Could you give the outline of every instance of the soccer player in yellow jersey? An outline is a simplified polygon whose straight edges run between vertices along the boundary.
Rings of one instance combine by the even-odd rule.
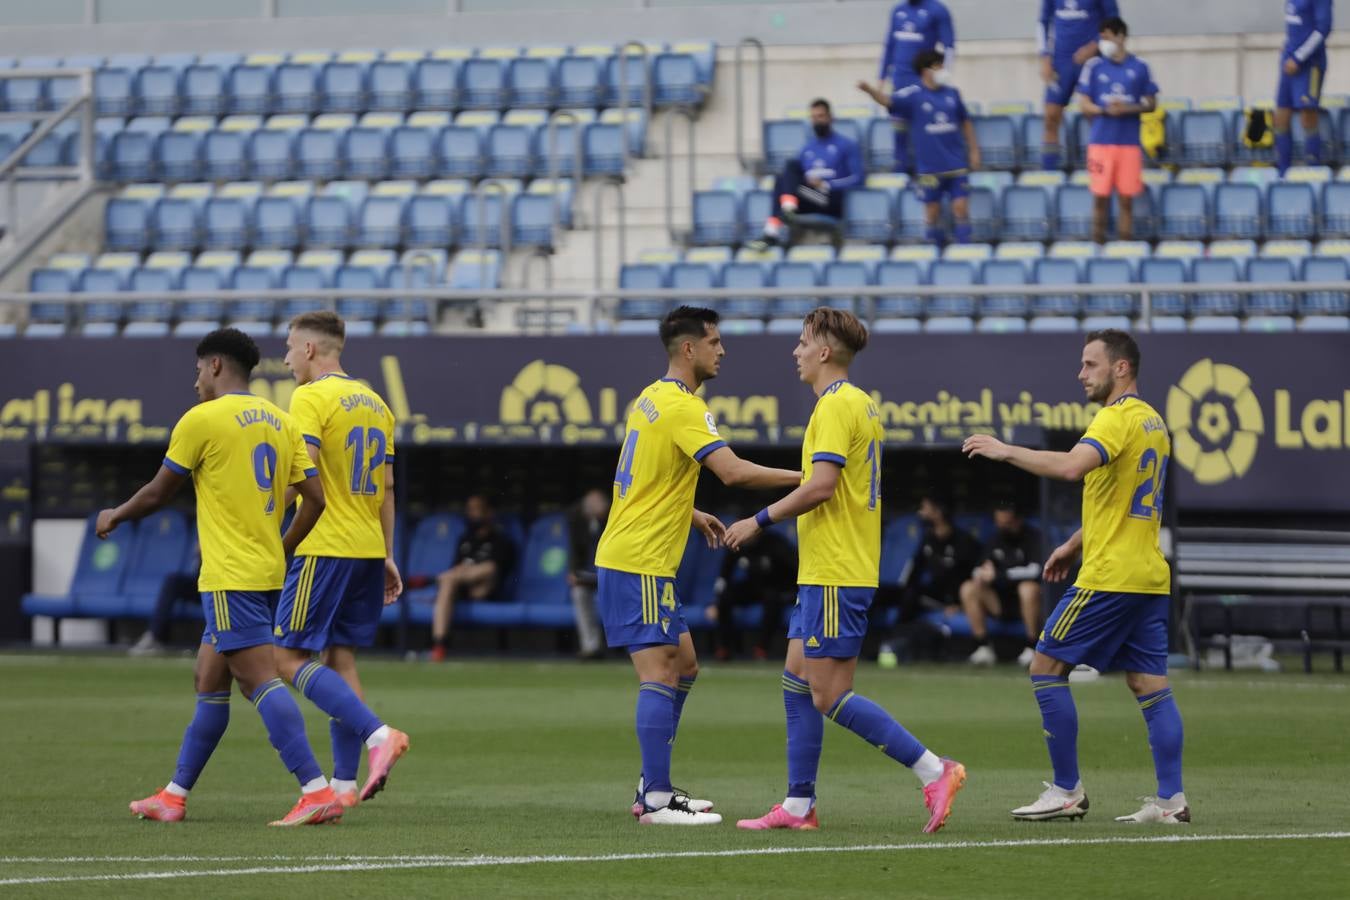
[[[879,574],[881,533],[881,469],[884,432],[872,397],[848,380],[849,366],[868,341],[866,329],[851,312],[820,307],[807,315],[794,354],[800,378],[819,398],[809,421],[803,445],[801,482],[791,494],[727,529],[726,542],[737,549],[774,522],[797,518],[799,546],[798,599],[789,624],[787,657],[782,680],[787,726],[788,787],[786,799],[760,818],[738,821],[738,828],[813,830],[819,827],[815,806],[815,787],[826,716],[914,771],[921,781],[930,817],[922,831],[935,832],[945,824],[955,795],[966,780],[963,765],[930,752],[878,704],[853,692],[854,675]]]
[[[1076,745],[1078,722],[1067,676],[1075,665],[1084,664],[1100,670],[1123,670],[1145,719],[1157,778],[1157,796],[1148,798],[1138,812],[1117,818],[1121,822],[1178,824],[1191,821],[1182,785],[1183,725],[1167,679],[1170,570],[1158,544],[1163,495],[1171,444],[1165,421],[1138,393],[1140,350],[1131,335],[1110,328],[1087,335],[1078,378],[1091,402],[1103,404],[1080,441],[1069,453],[1038,451],[1007,445],[986,434],[968,438],[963,448],[968,455],[1008,462],[1037,476],[1083,482],[1082,527],[1046,560],[1044,575],[1048,582],[1064,580],[1081,551],[1082,561],[1077,578],[1045,623],[1030,670],[1055,779],[1034,803],[1011,811],[1016,819],[1082,818],[1089,806],[1080,778]]]
[[[163,463],[153,480],[122,505],[99,513],[95,532],[104,539],[122,523],[140,519],[166,504],[190,477],[195,487],[201,558],[199,586],[206,625],[194,674],[198,699],[195,715],[185,734],[173,780],[155,795],[129,804],[133,814],[161,821],[179,821],[185,817],[186,797],[228,726],[231,681],[253,702],[281,759],[302,785],[302,798],[289,814],[272,825],[316,824],[341,817],[344,809],[321,772],[308,743],[300,711],[278,675],[272,648],[272,609],[284,579],[286,557],[309,535],[325,506],[319,476],[306,453],[300,430],[287,414],[269,402],[248,393],[249,376],[261,357],[255,342],[237,329],[223,328],[208,335],[198,344],[195,389],[201,402],[186,413],[174,427]],[[283,538],[279,531],[287,486],[294,486],[304,501]]]
[[[670,361],[666,375],[644,389],[630,412],[614,481],[612,509],[597,549],[597,604],[609,646],[628,649],[639,681],[635,727],[642,758],[642,772],[632,811],[641,824],[670,825],[716,824],[721,821],[709,801],[693,799],[670,786],[671,748],[685,701],[698,671],[696,655],[675,591],[675,577],[692,523],[714,547],[725,529],[716,518],[693,507],[700,464],[711,469],[724,484],[756,488],[784,487],[798,482],[799,473],[762,467],[739,458],[719,435],[714,418],[696,391],[717,374],[724,351],[718,326],[719,315],[711,309],[679,307],[663,318],[659,334]]]
[[[333,786],[344,806],[357,805],[356,780],[362,741],[369,751],[368,778],[358,800],[366,801],[385,786],[390,770],[409,748],[408,735],[383,723],[364,702],[355,662],[355,649],[373,645],[383,605],[396,601],[403,587],[393,556],[394,518],[393,476],[394,418],[386,403],[374,390],[343,372],[340,355],[346,339],[343,320],[330,310],[298,315],[290,324],[285,360],[299,384],[291,399],[290,412],[301,432],[310,458],[318,467],[327,504],[320,522],[296,550],[275,615],[274,632],[278,668],[284,677],[329,716],[334,756]],[[312,656],[322,652],[322,663]]]

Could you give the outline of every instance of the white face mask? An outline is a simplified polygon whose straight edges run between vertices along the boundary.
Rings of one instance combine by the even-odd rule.
[[[1119,52],[1120,48],[1119,44],[1111,40],[1101,39],[1098,44],[1099,51],[1102,56],[1108,58],[1113,58]]]
[[[933,76],[934,80],[938,86],[946,86],[950,84],[952,79],[951,72],[942,67],[933,71]]]

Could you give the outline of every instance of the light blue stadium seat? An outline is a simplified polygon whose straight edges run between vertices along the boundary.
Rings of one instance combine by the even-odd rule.
[[[155,144],[160,132],[137,130],[124,130],[113,136],[109,148],[109,159],[112,179],[120,181],[151,181],[155,176]]]
[[[8,121],[0,123],[0,154],[7,158],[32,131],[33,127],[31,123],[26,121]],[[0,90],[3,90],[5,82],[0,80]]]
[[[359,63],[335,61],[325,64],[320,71],[318,83],[318,99],[317,110],[325,112],[358,112],[367,108],[368,96],[366,84],[367,66]]]
[[[972,241],[986,243],[998,240],[1001,234],[1001,221],[998,195],[991,189],[984,187],[971,187],[968,198],[968,208],[972,230]]]
[[[708,95],[706,83],[701,79],[698,62],[693,55],[679,52],[667,52],[656,55],[652,65],[653,95],[654,104],[660,107],[671,106],[699,107]]]
[[[1134,198],[1132,207],[1133,217],[1133,236],[1135,240],[1153,241],[1157,236],[1158,228],[1158,214],[1153,189],[1146,184],[1143,191]],[[1113,195],[1111,199],[1111,215],[1115,221],[1119,223],[1119,195]]]
[[[48,95],[49,85],[46,79],[24,77],[0,80],[0,90],[4,91],[5,109],[14,112],[37,112],[48,108]],[[58,68],[60,60],[54,57],[26,57],[19,61],[19,68],[33,69],[40,68]]]
[[[272,196],[265,196],[258,199],[254,214],[254,247],[270,249],[292,250],[300,245],[300,222],[301,214],[298,203],[290,197]]]
[[[348,130],[342,142],[341,148],[344,177],[356,179],[377,180],[387,177],[389,170],[389,134],[385,129],[376,127],[358,126]]]
[[[267,114],[273,110],[272,84],[272,66],[242,64],[231,69],[226,79],[227,111],[236,114]]]
[[[197,181],[202,175],[201,159],[203,135],[198,132],[169,130],[159,135],[154,150],[155,163],[159,177],[166,182]]]
[[[1049,240],[1052,232],[1050,203],[1047,192],[1041,187],[1015,186],[1006,189],[1003,195],[1001,214],[1004,238],[1012,240]]]
[[[228,110],[229,99],[227,91],[228,70],[218,65],[201,62],[186,68],[182,74],[180,84],[180,111],[186,115],[196,115],[217,116],[224,115]]]
[[[819,284],[820,273],[813,264],[804,262],[779,262],[772,266],[769,273],[769,285],[778,288],[813,288]],[[812,295],[779,297],[770,301],[770,319],[799,322],[809,311],[820,304],[818,298]]]
[[[201,153],[202,159],[202,174],[206,179],[216,181],[235,181],[243,179],[248,171],[245,155],[247,136],[245,132],[214,129],[204,134]]]
[[[1254,316],[1267,317],[1284,317],[1288,319],[1288,328],[1281,330],[1291,330],[1296,305],[1295,294],[1285,291],[1272,291],[1246,295],[1245,311],[1249,319]],[[1257,258],[1248,259],[1245,268],[1245,280],[1251,283],[1287,283],[1296,280],[1294,263],[1288,258]],[[1280,329],[1277,323],[1267,322],[1265,330]]]
[[[370,196],[362,203],[356,220],[354,242],[356,246],[368,248],[395,248],[402,243],[402,231],[403,213],[408,199],[400,196]]]
[[[1271,238],[1312,240],[1318,236],[1316,196],[1312,184],[1276,182],[1270,185],[1267,196],[1269,223],[1266,235]]]
[[[368,107],[372,110],[404,112],[412,108],[413,98],[413,67],[408,62],[396,60],[381,60],[370,64],[368,78]],[[447,103],[443,108],[450,108],[451,104]],[[453,74],[449,80],[453,86]]]
[[[717,287],[719,271],[712,264],[699,262],[676,262],[669,267],[668,282],[670,288],[688,290],[707,290]]]
[[[238,250],[252,243],[255,199],[239,197],[212,197],[205,202],[203,209],[204,246],[208,249],[219,250]]]
[[[95,71],[94,82],[95,107],[98,116],[125,116],[134,114],[135,109],[134,84],[135,69],[109,64]]]
[[[559,61],[557,72],[558,94],[557,102],[560,107],[597,108],[602,105],[604,96],[603,74],[601,61],[595,57],[581,56],[566,56]]]
[[[866,125],[863,149],[867,172],[891,172],[895,164],[894,153],[895,127],[888,117],[878,116],[870,120]]]
[[[896,200],[895,237],[898,243],[927,243],[927,228],[925,216],[925,206],[913,190],[904,190],[899,193]]]
[[[666,267],[661,265],[641,263],[637,264],[625,264],[620,271],[619,285],[621,289],[630,290],[662,289],[668,286]],[[620,300],[616,309],[618,319],[641,320],[657,319],[664,314],[667,308],[667,301],[654,299],[633,298]]]
[[[1074,294],[1046,294],[1033,296],[1030,301],[1030,312],[1033,318],[1032,330],[1052,330],[1058,325],[1066,325],[1070,328],[1075,327],[1081,310],[1081,296]],[[1059,287],[1082,283],[1082,272],[1076,260],[1057,258],[1042,258],[1034,262],[1032,268],[1032,280],[1034,284]],[[1046,320],[1053,324],[1047,327],[1044,323],[1038,325],[1036,320]]]
[[[1341,149],[1337,133],[1335,118],[1330,110],[1324,108],[1319,111],[1319,132],[1322,138],[1322,157],[1320,165],[1339,163]],[[1306,133],[1300,115],[1295,115],[1291,124],[1291,131],[1294,147],[1294,160],[1296,164],[1313,164],[1306,156]]]
[[[916,287],[924,284],[924,272],[917,263],[898,260],[884,260],[878,264],[875,276],[877,285],[896,288]],[[883,318],[908,320],[917,324],[923,313],[923,300],[917,296],[900,293],[880,296],[875,300],[873,311],[878,320]]]
[[[341,143],[345,131],[338,129],[316,128],[305,128],[296,133],[294,148],[294,176],[302,179],[329,180],[337,178],[342,174]]]
[[[459,70],[457,61],[445,59],[424,59],[415,64],[412,74],[412,107],[416,109],[429,110],[451,110],[459,107]]]
[[[723,265],[720,275],[720,282],[725,289],[756,289],[768,286],[768,271],[766,265],[756,262],[729,262]],[[761,321],[768,315],[770,302],[766,297],[732,297],[719,302],[717,307],[722,313],[724,318],[741,322],[752,321]]]
[[[1189,272],[1185,261],[1175,258],[1148,258],[1140,261],[1139,281],[1144,284],[1181,284],[1189,281]],[[1156,317],[1183,318],[1188,315],[1186,294],[1170,292],[1150,292],[1151,310],[1156,322]]]
[[[338,195],[322,194],[310,198],[305,204],[305,243],[307,247],[340,250],[351,246],[353,241],[353,204],[346,198]]]
[[[881,189],[858,188],[845,194],[845,234],[848,239],[870,243],[890,244],[894,238],[892,199],[891,193]]]
[[[135,114],[143,115],[176,116],[180,111],[180,96],[182,88],[182,70],[178,67],[163,65],[152,65],[141,69],[134,75],[133,88]]]
[[[459,88],[460,106],[465,109],[501,110],[506,107],[509,95],[507,87],[505,66],[502,60],[482,58],[473,58],[462,61],[459,71]]]
[[[1012,170],[1018,166],[1017,133],[1013,119],[1009,116],[998,115],[994,116],[972,116],[976,137],[984,167],[993,170]]]
[[[405,212],[406,222],[406,243],[408,247],[441,248],[455,246],[459,207],[455,198],[442,195],[423,194],[410,198]]]
[[[1018,124],[1018,152],[1020,168],[1024,170],[1040,170],[1044,139],[1044,117],[1038,113],[1021,115]],[[1069,146],[1067,122],[1061,122],[1058,138],[1059,144],[1067,150],[1062,165],[1068,164],[1072,158],[1067,153]]]
[[[1241,296],[1235,294],[1219,293],[1196,293],[1191,300],[1191,312],[1196,319],[1207,318],[1221,318],[1224,326],[1230,324],[1234,330],[1237,326],[1237,318],[1242,308]],[[1198,285],[1240,282],[1242,278],[1237,260],[1230,258],[1203,258],[1192,260],[1191,281]]]
[[[583,162],[583,172],[589,176],[618,176],[623,174],[625,159],[624,142],[626,138],[624,126],[620,123],[610,123],[592,122],[582,128]]]
[[[745,192],[741,201],[741,236],[752,239],[758,237],[762,232],[765,221],[772,213],[774,206],[774,198],[769,190],[756,189]]]
[[[1258,239],[1262,236],[1265,211],[1261,189],[1251,183],[1227,183],[1216,186],[1214,194],[1214,223],[1211,235],[1217,239]]]
[[[1350,313],[1350,284],[1346,290],[1308,292],[1299,297],[1299,315],[1306,317],[1345,316]],[[1300,281],[1318,283],[1336,283],[1350,281],[1350,263],[1343,257],[1315,256],[1304,259],[1300,267]]]
[[[481,200],[476,196],[467,197],[461,206],[462,241],[465,246],[486,247],[500,250],[503,219],[508,213],[504,206],[508,200],[501,194],[494,191],[483,196]]]
[[[980,299],[978,307],[981,318],[981,330],[995,330],[999,331],[1018,330],[1017,326],[1007,322],[999,322],[997,327],[986,328],[983,323],[985,318],[1006,319],[1025,319],[1030,312],[1030,297],[1026,295],[988,295]],[[1027,267],[1019,260],[995,260],[985,260],[981,265],[980,282],[985,285],[1004,285],[1023,286],[1030,283]]]
[[[621,95],[621,70],[626,77],[627,104],[634,107],[641,105],[645,89],[650,77],[650,60],[636,54],[629,54],[626,58],[616,55],[607,60],[604,67],[605,77],[605,103],[609,106],[620,106],[622,102]]]
[[[547,58],[521,57],[507,61],[506,76],[506,85],[508,93],[508,106],[517,109],[550,109],[557,104],[558,92],[555,78],[556,66],[555,61]]]
[[[763,123],[762,140],[765,167],[771,174],[776,174],[782,170],[788,160],[796,158],[805,144],[809,135],[808,124],[802,119],[786,119],[784,120],[768,120]]]
[[[1088,186],[1068,184],[1057,188],[1055,194],[1056,237],[1060,240],[1090,240],[1092,235],[1094,201]]]
[[[396,128],[391,132],[389,140],[390,174],[396,178],[428,178],[437,173],[436,148],[438,129],[403,125]]]
[[[201,245],[201,204],[185,198],[165,197],[156,202],[151,214],[150,242],[156,249],[194,251]]]
[[[445,177],[475,179],[483,177],[486,167],[486,160],[481,132],[477,127],[452,125],[441,130],[437,138],[436,153],[438,174]]]
[[[295,141],[296,136],[294,132],[270,129],[260,129],[249,134],[245,149],[245,153],[249,178],[262,181],[277,181],[290,179],[294,175]]]
[[[1228,128],[1224,113],[1220,111],[1188,110],[1180,112],[1179,121],[1179,162],[1185,166],[1227,166],[1230,162]]]
[[[554,245],[553,214],[554,198],[548,195],[522,192],[513,197],[511,203],[511,220],[512,242],[514,247],[551,249]]]
[[[501,123],[488,128],[485,144],[487,176],[495,178],[527,178],[532,176],[536,169],[536,139],[538,127],[534,125]]]
[[[106,205],[104,214],[105,234],[105,246],[112,251],[143,251],[148,248],[151,204],[145,200],[127,197],[112,197]]]
[[[1344,181],[1326,183],[1322,188],[1321,197],[1322,218],[1320,231],[1323,238],[1350,238],[1350,182]],[[1350,116],[1343,116],[1343,120],[1350,121]]]
[[[1209,201],[1204,187],[1192,184],[1167,184],[1162,187],[1160,194],[1160,215],[1159,236],[1164,239],[1204,239],[1209,235],[1210,229]]]
[[[1094,285],[1123,285],[1136,283],[1136,275],[1132,261],[1125,259],[1097,258],[1088,260],[1085,270],[1086,283]],[[1088,295],[1083,298],[1083,312],[1085,317],[1131,317],[1137,312],[1137,300],[1130,294],[1108,295]]]
[[[695,191],[692,202],[692,230],[690,241],[694,246],[709,246],[730,245],[738,243],[741,237],[741,208],[739,195],[729,190]],[[758,234],[758,229],[753,233]]]
[[[931,331],[950,332],[963,332],[973,330],[976,307],[975,297],[968,295],[941,295],[928,298],[926,306],[927,321],[924,329]],[[958,260],[937,260],[930,265],[928,280],[934,286],[953,288],[979,284],[979,272],[973,264]]]

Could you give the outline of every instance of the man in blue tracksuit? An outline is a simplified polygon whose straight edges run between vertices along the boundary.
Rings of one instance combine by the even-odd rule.
[[[788,241],[788,230],[795,215],[820,214],[842,219],[844,211],[844,198],[848,190],[862,185],[865,173],[860,146],[855,141],[833,130],[831,107],[825,99],[818,99],[811,102],[810,113],[813,134],[796,158],[788,161],[774,185],[775,208],[772,215],[767,219],[761,239],[754,243],[764,246]]]
[[[1101,25],[1106,19],[1120,17],[1117,0],[1041,0],[1038,33],[1042,79],[1046,82],[1042,161],[1042,169],[1055,170],[1061,168],[1063,153],[1060,138],[1064,109],[1073,98],[1083,65],[1098,53],[1098,42]]]
[[[890,13],[888,30],[880,61],[878,90],[889,94],[885,86],[888,82],[892,91],[918,84],[919,79],[914,70],[914,60],[920,52],[935,50],[943,54],[949,67],[955,56],[955,34],[952,16],[942,0],[899,0]],[[895,172],[911,172],[912,162],[907,124],[900,120],[893,120],[895,131]]]
[[[1292,162],[1293,140],[1290,130],[1293,110],[1299,110],[1305,135],[1305,162],[1310,165],[1322,165],[1322,141],[1320,131],[1320,97],[1327,69],[1327,44],[1332,28],[1332,0],[1285,0],[1286,41],[1281,53],[1281,66],[1274,121],[1275,141],[1278,171],[1282,177]]]

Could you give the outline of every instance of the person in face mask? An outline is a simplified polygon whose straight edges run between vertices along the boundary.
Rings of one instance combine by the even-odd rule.
[[[465,509],[466,530],[459,544],[452,566],[437,577],[437,592],[433,616],[433,646],[431,659],[438,662],[445,660],[454,603],[459,595],[466,594],[472,600],[490,600],[515,561],[516,549],[513,542],[496,523],[492,507],[484,495],[473,495],[466,500]]]
[[[1079,103],[1083,114],[1093,118],[1087,152],[1087,165],[1094,202],[1093,237],[1097,243],[1105,243],[1112,193],[1119,193],[1118,237],[1121,241],[1133,238],[1133,199],[1143,191],[1140,133],[1141,114],[1153,111],[1156,107],[1158,88],[1145,61],[1128,53],[1126,46],[1128,27],[1121,18],[1110,18],[1102,23],[1098,46],[1100,55],[1084,64],[1077,87]]]
[[[953,19],[946,5],[940,0],[899,0],[891,10],[887,35],[882,52],[876,89],[886,94],[919,83],[921,79],[913,66],[918,53],[935,50],[943,53],[949,69],[955,59],[955,32]],[[894,171],[913,173],[913,162],[910,135],[906,121],[893,119],[895,164]]]
[[[926,209],[927,237],[934,244],[942,244],[947,239],[941,224],[942,199],[949,198],[954,221],[954,235],[956,243],[969,243],[971,236],[968,200],[969,192],[968,173],[982,164],[973,126],[958,90],[950,85],[950,72],[945,68],[943,55],[935,51],[926,51],[915,57],[915,70],[921,79],[919,84],[903,88],[888,97],[865,82],[859,82],[858,87],[879,103],[888,107],[892,118],[906,122],[913,131],[916,165],[916,190]]]
[[[810,106],[810,122],[813,133],[797,157],[788,161],[774,185],[775,209],[765,224],[761,238],[750,243],[751,248],[761,250],[772,245],[791,243],[790,226],[795,217],[808,214],[842,218],[846,191],[862,185],[865,173],[860,146],[855,141],[833,130],[830,104],[825,99],[815,99]]]

